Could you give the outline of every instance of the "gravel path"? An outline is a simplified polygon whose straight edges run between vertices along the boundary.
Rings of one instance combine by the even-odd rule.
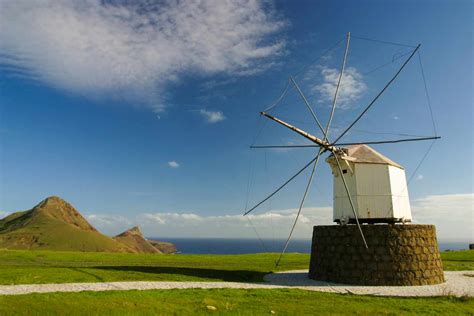
[[[266,275],[264,283],[213,282],[167,282],[157,281],[145,282],[141,281],[131,282],[74,283],[56,284],[0,285],[0,295],[14,295],[34,293],[69,292],[92,291],[131,290],[174,289],[184,289],[197,288],[204,289],[227,288],[252,289],[295,288],[306,290],[337,293],[346,293],[366,295],[391,296],[434,296],[449,295],[474,297],[474,271],[453,271],[445,272],[446,283],[438,285],[420,286],[358,286],[334,284],[316,281],[307,278],[307,270],[297,270]]]
[[[339,293],[347,293],[365,295],[390,296],[404,296],[408,297],[423,296],[443,296],[447,295],[460,296],[466,296],[474,297],[474,271],[446,271],[445,274],[446,283],[436,285],[414,286],[362,286],[338,284],[312,280],[307,277],[307,270],[299,270],[297,271],[289,271],[266,275],[264,280],[270,283],[316,291]]]

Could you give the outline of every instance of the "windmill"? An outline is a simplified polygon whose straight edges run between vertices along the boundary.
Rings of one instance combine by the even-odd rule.
[[[305,139],[310,141],[312,145],[277,145],[251,146],[251,148],[291,148],[314,147],[318,148],[317,152],[313,158],[304,166],[270,194],[252,207],[245,211],[244,216],[249,214],[276,194],[305,170],[311,168],[310,174],[299,205],[296,217],[282,251],[276,263],[278,265],[289,244],[309,191],[313,182],[320,159],[325,155],[334,175],[334,199],[333,220],[342,225],[355,224],[364,247],[368,250],[371,245],[367,242],[361,223],[405,223],[411,221],[411,215],[408,194],[399,194],[394,191],[401,189],[406,192],[406,181],[404,168],[368,146],[372,144],[387,144],[433,140],[440,138],[435,132],[434,136],[358,142],[341,142],[342,138],[362,119],[388,89],[419,50],[420,44],[413,48],[400,67],[386,84],[364,108],[356,118],[336,137],[330,136],[331,125],[335,115],[342,80],[344,75],[351,37],[349,32],[346,39],[344,52],[332,101],[331,111],[328,120],[324,126],[300,87],[292,76],[288,81],[295,88],[322,136],[319,137],[268,113],[276,104],[259,113],[264,117],[298,134]],[[383,194],[386,198],[380,201],[380,187],[385,188]],[[359,186],[364,183],[371,184],[363,188]],[[372,178],[367,176],[376,174]]]

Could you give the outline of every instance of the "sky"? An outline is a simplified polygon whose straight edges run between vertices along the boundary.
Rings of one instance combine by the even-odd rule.
[[[324,124],[327,120],[345,46],[346,32],[351,33],[347,62],[333,124],[329,131],[329,139],[334,140],[395,73],[417,45],[422,46],[394,83],[342,141],[362,141],[400,138],[404,135],[442,136],[436,143],[423,142],[373,146],[406,168],[414,222],[437,225],[439,239],[445,241],[474,241],[473,118],[473,1],[254,1],[20,1],[1,0],[0,5],[0,217],[15,211],[29,209],[47,196],[57,195],[72,203],[91,223],[104,233],[112,235],[138,224],[147,236],[168,237],[221,237],[256,238],[252,223],[262,237],[283,238],[287,236],[309,175],[306,171],[279,194],[253,213],[250,223],[241,213],[278,186],[314,156],[314,149],[271,150],[249,149],[250,144],[305,144],[300,137],[260,117],[259,112],[275,102],[287,86],[289,75],[293,77]],[[332,178],[329,167],[322,160],[295,233],[296,238],[311,238],[312,225],[332,223]],[[292,84],[271,113],[314,133],[318,131],[298,92]],[[429,105],[431,105],[436,131],[432,123]],[[427,97],[422,75],[426,78]]]

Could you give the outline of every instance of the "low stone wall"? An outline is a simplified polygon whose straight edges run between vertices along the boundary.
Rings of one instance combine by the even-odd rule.
[[[434,225],[361,225],[369,248],[365,248],[358,229],[356,225],[348,225],[314,226],[309,277],[313,279],[338,283],[365,285],[421,285],[436,284],[444,282],[444,277],[441,259],[436,238],[436,230]]]

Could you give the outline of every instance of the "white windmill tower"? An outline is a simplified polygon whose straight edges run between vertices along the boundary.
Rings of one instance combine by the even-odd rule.
[[[339,90],[345,69],[350,40],[348,32],[345,51],[334,95],[330,116],[324,127],[294,79],[290,76],[290,81],[298,92],[317,126],[322,133],[322,137],[317,137],[268,113],[276,104],[260,113],[265,117],[289,129],[315,144],[308,145],[251,146],[251,148],[276,148],[315,147],[319,148],[317,154],[301,169],[269,195],[244,213],[245,216],[267,201],[310,166],[312,169],[294,222],[282,252],[277,262],[277,266],[287,248],[312,183],[319,160],[326,153],[330,153],[326,160],[331,168],[334,176],[334,196],[333,219],[339,226],[323,226],[317,231],[318,226],[314,227],[310,276],[316,265],[318,270],[325,271],[319,278],[323,280],[370,284],[431,284],[443,281],[442,270],[433,225],[365,225],[363,230],[361,223],[375,224],[380,223],[406,223],[412,220],[404,168],[367,145],[407,142],[438,139],[439,136],[410,138],[382,141],[371,141],[352,143],[339,142],[367,112],[394,81],[420,48],[420,45],[414,47],[405,61],[384,87],[371,101],[349,126],[335,139],[330,140],[329,133],[336,106]],[[431,263],[436,262],[437,268],[433,268],[433,278],[427,277],[419,283],[410,279],[411,271],[405,271],[409,265],[396,266],[400,261],[396,254],[409,252],[405,245],[412,243],[411,237],[428,235],[426,244],[420,245],[422,252],[431,251],[433,258],[429,258]],[[380,261],[380,254],[383,253],[386,261],[379,266],[390,265],[394,271],[373,271],[385,275],[380,280],[366,276],[353,280],[346,274],[356,266],[361,266],[354,259],[345,253],[354,253],[354,248],[361,252],[366,251],[370,260],[364,264]],[[354,232],[358,232],[364,250],[354,243]],[[378,245],[371,245],[367,242],[364,230],[376,241]],[[334,265],[351,264],[338,272],[334,272]],[[418,270],[418,261],[427,260],[425,256],[411,260]],[[332,253],[338,244],[337,249],[346,249],[340,254]],[[398,271],[400,276],[395,281],[391,275]],[[378,238],[387,244],[380,249]],[[341,257],[338,262],[333,262],[336,254]],[[396,243],[403,239],[402,245]],[[398,241],[392,241],[395,235]]]
[[[330,164],[334,178],[334,185],[333,194],[334,198],[333,221],[341,224],[354,223],[356,219],[352,211],[344,183],[346,181],[359,223],[382,223],[411,222],[412,219],[404,168],[367,145],[362,144],[349,146],[343,149],[345,155],[339,156],[342,169],[341,175],[334,154],[325,159]]]

